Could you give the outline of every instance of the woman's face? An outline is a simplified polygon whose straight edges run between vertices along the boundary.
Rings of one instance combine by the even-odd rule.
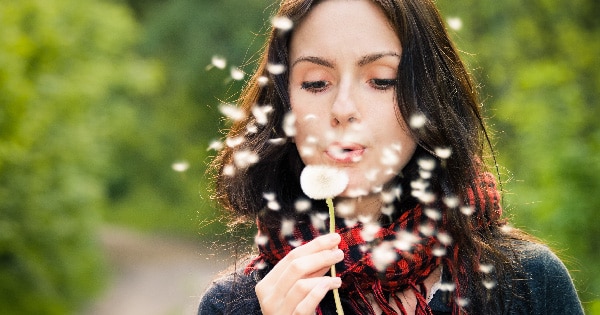
[[[289,88],[292,110],[296,118],[296,145],[305,165],[328,165],[345,169],[350,178],[349,186],[340,196],[353,197],[369,194],[380,189],[388,182],[407,164],[414,152],[416,145],[399,115],[395,98],[396,77],[402,51],[401,44],[383,12],[375,4],[365,0],[353,1],[329,0],[316,5],[294,30],[290,45],[290,77]]]

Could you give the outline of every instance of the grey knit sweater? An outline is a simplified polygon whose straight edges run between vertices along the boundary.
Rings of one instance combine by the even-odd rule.
[[[524,285],[516,286],[517,291],[511,301],[507,301],[509,306],[506,314],[583,314],[583,310],[572,281],[563,263],[546,247],[542,245],[523,241],[517,241],[514,247],[526,275]],[[246,275],[239,269],[213,281],[201,299],[198,311],[198,315],[215,315],[219,314],[234,315],[262,314],[254,288],[260,277],[256,272]],[[443,300],[443,293],[438,291],[429,304],[435,314],[451,314],[451,309]],[[332,307],[323,302],[320,306],[325,309]]]

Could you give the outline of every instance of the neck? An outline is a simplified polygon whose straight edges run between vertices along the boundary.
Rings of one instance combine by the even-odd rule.
[[[357,198],[351,198],[339,197],[335,199],[336,216],[346,219],[358,219],[366,217],[369,217],[376,221],[381,215],[381,208],[383,203],[379,194],[371,194],[366,196],[362,196]]]

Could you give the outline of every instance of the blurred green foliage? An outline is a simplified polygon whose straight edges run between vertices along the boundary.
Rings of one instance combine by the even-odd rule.
[[[98,226],[105,221],[157,232],[171,233],[186,237],[213,237],[226,230],[220,211],[208,198],[209,181],[204,172],[212,151],[206,150],[212,140],[219,137],[218,129],[224,126],[217,109],[219,102],[233,102],[243,82],[230,80],[229,67],[236,66],[251,74],[275,1],[259,0],[111,0],[0,0],[0,279],[0,308],[10,313],[62,314],[80,306],[101,284],[103,258],[96,240]],[[496,133],[494,140],[504,182],[504,201],[513,223],[548,242],[568,264],[589,314],[600,314],[600,270],[595,267],[600,255],[600,228],[595,224],[600,201],[594,194],[600,187],[600,129],[595,120],[599,117],[600,56],[600,4],[590,0],[577,0],[563,3],[545,0],[518,1],[438,0],[445,17],[460,17],[462,29],[450,31],[481,86],[484,108]],[[208,67],[214,54],[226,57],[229,65],[223,70]],[[176,172],[170,167],[180,160],[191,164],[185,172]]]

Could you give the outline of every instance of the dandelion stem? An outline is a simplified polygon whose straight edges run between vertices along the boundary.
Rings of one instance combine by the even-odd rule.
[[[330,223],[329,225],[330,229],[330,233],[335,233],[335,215],[333,202],[332,198],[327,198],[326,201],[328,207],[329,213]],[[336,308],[336,311],[338,315],[344,315],[343,309],[342,307],[338,289],[334,289],[333,291]],[[336,276],[336,271],[335,264],[331,266],[331,276],[334,277]]]

